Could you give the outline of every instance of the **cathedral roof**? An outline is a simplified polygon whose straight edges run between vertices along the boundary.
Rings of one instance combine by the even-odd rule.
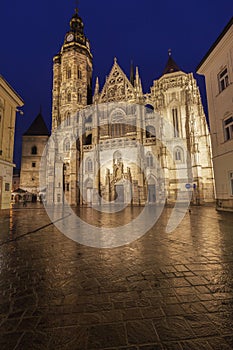
[[[42,116],[41,113],[39,113],[35,120],[32,123],[28,129],[24,134],[26,136],[49,136],[50,134]]]
[[[173,59],[171,55],[171,50],[169,50],[169,57],[166,65],[163,72],[163,76],[165,74],[167,74],[175,72],[181,71],[181,70],[174,60]]]
[[[113,66],[109,75],[106,80],[106,81],[99,98],[99,102],[103,103],[104,102],[113,102],[127,100],[133,100],[136,98],[136,94],[135,89],[131,82],[129,80],[126,75],[120,67],[118,63],[116,58],[115,57]]]
[[[70,27],[71,31],[74,31],[72,32],[83,34],[84,26],[82,18],[80,17],[78,13],[78,9],[76,7],[75,12],[75,13],[72,17],[70,21]]]

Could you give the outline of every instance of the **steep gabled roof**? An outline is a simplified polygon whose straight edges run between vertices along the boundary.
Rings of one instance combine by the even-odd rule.
[[[28,129],[24,134],[26,136],[49,136],[50,134],[42,116],[40,112]]]
[[[167,74],[175,72],[181,71],[181,70],[174,60],[173,59],[171,55],[171,53],[169,50],[169,57],[166,65],[163,72],[163,76],[165,74]]]
[[[115,58],[113,66],[109,75],[106,81],[99,98],[99,103],[110,102],[124,101],[136,99],[136,95],[134,86],[132,84],[129,80],[126,75],[120,67],[118,63],[117,64],[117,59]]]

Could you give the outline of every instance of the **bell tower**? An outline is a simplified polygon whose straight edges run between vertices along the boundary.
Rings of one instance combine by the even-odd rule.
[[[70,28],[65,37],[60,53],[53,58],[53,67],[52,118],[52,128],[53,130],[59,126],[63,121],[68,120],[70,116],[74,115],[78,110],[92,103],[92,63],[93,57],[90,50],[90,44],[84,33],[84,25],[77,8],[76,8],[73,16],[70,21]]]

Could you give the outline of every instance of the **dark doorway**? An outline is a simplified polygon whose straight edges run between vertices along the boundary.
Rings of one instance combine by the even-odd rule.
[[[116,202],[119,203],[124,203],[124,186],[122,185],[117,185],[115,186]]]
[[[151,203],[155,203],[156,201],[156,186],[152,184],[153,185],[148,185],[148,202]]]

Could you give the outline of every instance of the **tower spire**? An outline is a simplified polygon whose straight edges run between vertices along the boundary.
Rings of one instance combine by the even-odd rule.
[[[131,60],[130,71],[130,81],[133,86],[134,86],[135,78],[134,71],[134,67],[133,60]]]
[[[77,0],[75,0],[75,6],[76,4],[75,9],[75,13],[78,14],[78,9],[79,1]]]

